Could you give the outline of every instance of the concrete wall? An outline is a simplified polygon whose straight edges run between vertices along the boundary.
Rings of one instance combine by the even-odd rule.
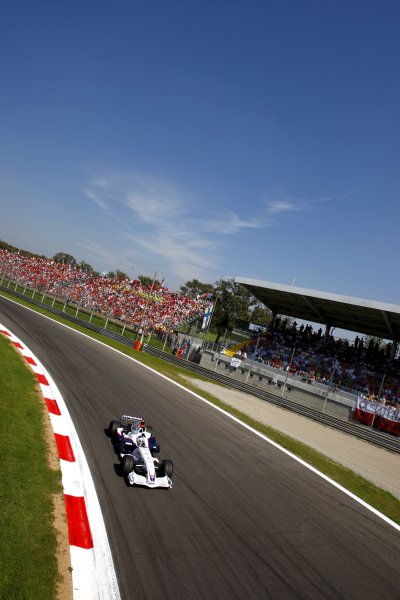
[[[326,385],[314,383],[310,384],[292,376],[287,376],[286,372],[250,361],[242,361],[239,367],[234,370],[230,365],[230,357],[205,349],[202,354],[200,365],[204,367],[261,390],[267,391],[277,396],[281,396],[309,407],[346,420],[350,419],[356,404],[357,396],[343,392],[332,393]]]

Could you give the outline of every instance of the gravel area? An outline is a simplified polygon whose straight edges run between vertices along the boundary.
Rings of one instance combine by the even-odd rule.
[[[400,500],[400,455],[377,447],[372,444],[338,431],[276,406],[251,395],[226,387],[196,379],[188,376],[189,380],[200,389],[206,391],[227,404],[241,411],[260,422],[306,444],[344,466],[349,468],[377,486],[389,492]]]

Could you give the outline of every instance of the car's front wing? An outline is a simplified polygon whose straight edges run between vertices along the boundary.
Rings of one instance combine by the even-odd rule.
[[[160,488],[158,487],[167,488],[172,488],[172,482],[170,478],[166,475],[161,477],[155,477],[154,481],[150,481],[146,476],[140,475],[133,471],[128,474],[127,478],[130,485],[138,485],[145,486],[151,488]]]

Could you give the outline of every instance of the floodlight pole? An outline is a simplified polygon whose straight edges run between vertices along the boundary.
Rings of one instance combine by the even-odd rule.
[[[221,277],[220,283],[218,287],[216,292],[216,296],[215,300],[213,304],[212,312],[210,316],[209,322],[208,322],[204,336],[204,341],[205,341],[210,329],[211,323],[212,320],[215,312],[215,308],[219,297],[219,293],[222,286],[222,279]]]
[[[157,274],[156,272],[155,272],[152,284],[151,286],[151,290],[147,297],[144,311],[140,325],[135,339],[137,340],[140,330],[141,329],[142,329],[141,336],[141,343],[143,343],[143,340],[144,336],[142,327],[144,322],[145,318],[147,315],[148,306],[151,295],[152,296],[154,284]]]

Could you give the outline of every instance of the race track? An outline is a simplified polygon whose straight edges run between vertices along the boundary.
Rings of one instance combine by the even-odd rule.
[[[109,537],[122,599],[208,599],[296,599],[395,600],[399,598],[400,535],[396,530],[322,479],[253,433],[188,393],[129,359],[73,331],[5,299],[0,296],[0,321],[27,344],[55,379],[70,411],[92,472]],[[115,471],[117,460],[105,430],[110,420],[125,412],[141,415],[153,426],[161,447],[160,457],[173,459],[174,465],[173,489],[168,491],[128,488]]]

